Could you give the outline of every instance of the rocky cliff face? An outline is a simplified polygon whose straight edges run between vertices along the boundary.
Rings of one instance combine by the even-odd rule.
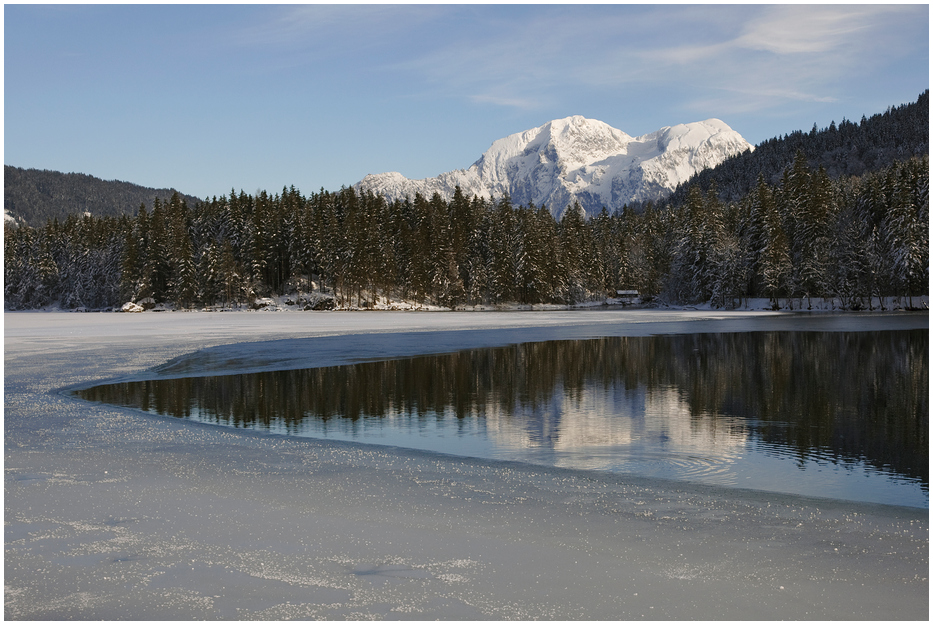
[[[458,185],[467,196],[476,195],[487,198],[498,198],[508,194],[514,204],[546,205],[557,217],[576,199],[591,216],[604,207],[615,210],[632,201],[658,200],[701,170],[717,165],[727,158],[753,147],[725,123],[716,119],[672,126],[635,138],[600,121],[573,116],[497,140],[470,168],[445,173],[433,178],[411,180],[396,172],[368,175],[354,187],[382,194],[391,200],[420,193],[428,198],[436,192],[449,199]]]

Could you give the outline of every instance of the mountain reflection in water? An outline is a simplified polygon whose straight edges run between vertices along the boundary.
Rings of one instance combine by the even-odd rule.
[[[866,477],[881,491],[888,487],[877,480],[908,485],[919,494],[902,503],[895,494],[879,496],[884,502],[928,506],[928,335],[926,330],[868,332],[765,332],[698,334],[540,342],[430,356],[312,369],[111,384],[78,391],[80,397],[177,417],[289,434],[390,444],[480,457],[521,460],[577,468],[611,470],[800,493],[859,498]],[[786,486],[793,481],[812,485]]]

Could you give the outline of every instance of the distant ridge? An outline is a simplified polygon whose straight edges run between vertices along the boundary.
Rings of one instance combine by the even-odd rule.
[[[817,168],[822,166],[833,180],[844,176],[861,176],[882,169],[898,161],[929,154],[929,90],[924,90],[915,102],[890,107],[883,113],[878,113],[854,122],[844,119],[821,130],[815,126],[809,131],[799,130],[763,141],[753,151],[732,156],[715,167],[701,171],[677,188],[664,202],[674,206],[686,200],[689,185],[698,185],[704,192],[715,185],[722,201],[736,201],[756,187],[759,173],[768,184],[778,185],[785,169],[792,164],[798,151],[805,156],[810,167]]]
[[[470,167],[441,174],[433,178],[411,180],[396,172],[368,175],[354,186],[358,190],[380,193],[391,199],[413,197],[417,192],[428,198],[436,192],[449,200],[458,185],[465,195],[496,198],[508,195],[514,204],[546,205],[556,217],[576,200],[589,215],[597,214],[604,206],[613,212],[627,203],[661,199],[698,172],[716,165],[730,157],[754,148],[740,134],[718,119],[669,126],[639,137],[633,137],[600,121],[575,116],[548,122],[542,126],[499,139]]]
[[[167,201],[175,193],[175,189],[155,189],[121,181],[107,181],[86,174],[57,172],[49,170],[27,169],[4,165],[4,202],[5,216],[35,227],[43,226],[48,220],[56,218],[62,220],[73,214],[81,215],[86,212],[99,217],[106,216],[135,215],[141,203],[151,208],[154,198]],[[199,201],[196,197],[179,193],[189,204]]]

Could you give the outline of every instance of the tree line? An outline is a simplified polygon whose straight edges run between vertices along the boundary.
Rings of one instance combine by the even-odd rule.
[[[737,201],[721,201],[715,186],[704,192],[694,184],[681,204],[606,211],[588,219],[577,205],[557,220],[545,206],[516,206],[506,197],[494,200],[466,196],[458,189],[449,201],[436,194],[389,202],[381,195],[345,188],[302,195],[294,186],[276,194],[234,192],[190,205],[180,194],[140,207],[135,217],[72,216],[48,221],[44,227],[5,227],[4,293],[6,309],[31,309],[57,304],[62,308],[108,309],[133,301],[168,302],[177,308],[248,305],[259,297],[324,292],[339,307],[365,307],[389,298],[448,307],[507,304],[572,304],[614,297],[618,290],[636,290],[645,298],[683,304],[708,302],[717,307],[732,308],[748,297],[796,298],[806,306],[813,298],[833,297],[846,309],[873,308],[878,297],[926,295],[928,279],[928,156],[899,161],[866,176],[831,179],[823,167],[812,169],[801,152],[775,185],[760,176],[756,188]]]

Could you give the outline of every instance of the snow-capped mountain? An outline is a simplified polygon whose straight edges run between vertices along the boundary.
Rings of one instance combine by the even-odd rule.
[[[657,200],[703,169],[715,166],[731,156],[753,148],[741,135],[717,119],[672,126],[635,138],[598,120],[573,116],[549,122],[540,127],[498,139],[471,167],[440,174],[433,178],[411,180],[396,172],[368,175],[354,187],[383,194],[390,200],[420,193],[429,199],[435,191],[449,200],[458,184],[466,197],[500,198],[507,193],[514,204],[546,205],[556,217],[577,199],[589,215],[597,213],[604,206],[613,211],[632,201]]]

